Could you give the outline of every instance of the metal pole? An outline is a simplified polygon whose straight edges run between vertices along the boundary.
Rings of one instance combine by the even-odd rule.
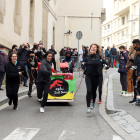
[[[140,0],[139,1],[139,40],[140,38]]]
[[[79,38],[78,40],[78,65],[80,71],[79,60]]]

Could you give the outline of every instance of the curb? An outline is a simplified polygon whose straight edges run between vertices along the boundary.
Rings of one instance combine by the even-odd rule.
[[[122,129],[119,125],[120,124],[118,124],[109,116],[108,116],[106,112],[109,108],[110,109],[109,111],[110,113],[115,112],[116,112],[116,110],[112,110],[114,106],[114,104],[112,108],[111,105],[113,101],[107,105],[106,106],[107,99],[106,101],[107,96],[107,92],[108,88],[107,87],[108,79],[105,79],[103,87],[102,102],[103,103],[99,105],[99,113],[103,118],[110,126],[119,136],[125,140],[136,140],[132,137]],[[112,76],[111,74],[110,76]],[[111,83],[110,84],[111,86]],[[109,98],[108,99],[109,101]],[[108,109],[107,108],[108,106]]]
[[[6,96],[0,99],[0,106],[1,106],[9,101],[9,100]],[[30,89],[25,89],[27,90],[24,90],[20,92],[18,92],[18,97],[21,97],[27,94],[29,90]],[[33,87],[32,92],[37,88]]]

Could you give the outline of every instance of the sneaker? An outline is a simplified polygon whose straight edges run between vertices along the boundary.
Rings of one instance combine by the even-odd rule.
[[[32,97],[31,91],[30,93],[29,91],[27,95],[30,97]]]
[[[44,99],[41,98],[40,100],[38,97],[38,101],[40,102]]]
[[[91,113],[90,107],[88,107],[87,110],[87,114]]]
[[[90,109],[94,109],[95,105],[96,104],[92,102],[91,104],[90,102]]]
[[[0,90],[4,90],[5,89],[0,88]]]
[[[8,104],[9,104],[10,107],[12,103],[12,100],[9,100]]]
[[[101,104],[102,102],[101,98],[100,100],[99,98],[98,104]]]
[[[45,112],[43,107],[41,107],[40,110],[41,113],[44,113]]]
[[[128,103],[132,103],[136,102],[136,99],[133,99],[133,100]]]
[[[93,101],[93,99],[91,99],[91,104]]]
[[[123,92],[122,96],[127,97],[131,95],[127,94],[127,92]]]
[[[18,110],[17,106],[15,106],[14,105],[13,110]]]
[[[122,95],[123,95],[123,91],[122,93],[119,94]]]
[[[23,84],[23,86],[28,87],[28,85],[27,84]]]

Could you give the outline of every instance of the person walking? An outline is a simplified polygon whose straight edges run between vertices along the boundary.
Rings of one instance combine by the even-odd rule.
[[[134,91],[133,80],[133,71],[131,67],[133,66],[133,64],[132,60],[134,60],[134,57],[136,52],[133,47],[134,46],[130,46],[129,51],[127,63],[126,66],[127,71],[128,69],[127,76],[127,91],[130,96],[132,95]]]
[[[6,66],[6,94],[9,99],[9,105],[11,105],[13,101],[14,108],[13,106],[13,110],[17,110],[18,108],[17,109],[18,103],[18,93],[20,82],[20,76],[23,75],[27,80],[28,78],[26,71],[24,67],[21,63],[17,61],[17,54],[13,52],[11,53],[10,53],[9,57],[9,61]]]
[[[51,75],[51,62],[53,55],[52,51],[47,51],[45,55],[44,54],[44,59],[42,61],[38,72],[37,79],[37,92],[38,100],[43,102],[41,102],[41,106],[40,111],[42,114],[44,111],[44,107],[47,101],[49,90],[50,92],[51,77],[52,73]],[[42,96],[44,90],[43,100],[42,100]]]
[[[27,43],[23,43],[22,47],[18,49],[18,60],[24,67],[26,71],[27,72],[28,72],[27,63],[27,61],[29,57],[29,52],[30,50]],[[27,79],[23,77],[24,81],[24,85],[22,86],[28,87],[27,84]]]
[[[122,87],[122,91],[121,95],[126,96],[127,96],[127,81],[126,83],[127,77],[127,73],[126,75],[127,71],[126,69],[127,57],[127,52],[125,51],[125,47],[123,46],[121,46],[119,47],[120,51],[119,63],[119,67],[118,71],[120,74],[120,82]]]
[[[83,53],[84,45],[82,45],[82,50],[81,48],[79,52],[80,58],[81,69],[82,71],[82,67],[83,57]]]
[[[4,50],[5,46],[0,44],[0,86],[0,90],[4,90],[1,88],[2,84],[2,82],[3,82],[6,69],[4,68],[6,68],[6,64],[8,61],[8,57],[4,52]]]
[[[99,82],[99,72],[100,74],[98,67],[100,63],[100,54],[99,56],[100,50],[100,46],[96,44],[92,44],[90,47],[90,56],[89,54],[87,62],[84,62],[81,64],[86,65],[86,69],[83,75],[83,77],[86,73],[86,78],[85,78],[87,90],[87,94],[86,98],[87,102],[87,114],[91,112],[91,109],[93,109],[95,105],[96,96],[96,92]],[[92,108],[90,108],[91,95],[93,97],[93,101],[91,105]]]
[[[105,59],[109,64],[110,62],[111,54],[110,49],[109,45],[105,51]]]
[[[52,60],[51,60],[54,66],[54,70],[56,71],[56,65],[55,56],[57,53],[54,49],[54,44],[53,46],[52,44],[51,49],[48,50],[51,51],[52,51],[53,55],[53,56]]]
[[[115,58],[117,53],[117,49],[116,49],[114,44],[113,43],[113,48],[111,48],[111,67],[113,68]]]
[[[136,86],[137,76],[137,72],[136,68],[137,66],[137,62],[139,57],[137,53],[137,50],[140,46],[140,40],[138,39],[134,39],[132,43],[133,43],[133,47],[135,51],[136,49],[136,53],[135,54],[134,59],[130,59],[132,58],[128,59],[131,60],[133,62],[133,66],[135,66],[131,69],[133,69],[133,79],[134,93],[134,98],[130,101],[129,102],[129,103],[133,103],[136,102],[137,92]]]
[[[36,86],[37,71],[37,67],[38,59],[36,55],[35,57],[35,54],[33,50],[30,50],[29,55],[28,63],[27,64],[29,72],[30,79],[29,86],[29,90],[27,95],[30,97],[32,97],[32,91],[33,79],[34,81]]]

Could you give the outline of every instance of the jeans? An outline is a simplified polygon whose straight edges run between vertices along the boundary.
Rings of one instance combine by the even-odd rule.
[[[115,58],[116,56],[111,55],[111,67],[113,67]]]
[[[20,77],[24,80],[24,84],[27,84],[27,79],[23,77]],[[27,73],[28,71],[27,65],[24,65],[24,67],[26,71]]]
[[[2,85],[2,83],[4,79],[5,72],[0,72],[0,89]]]

